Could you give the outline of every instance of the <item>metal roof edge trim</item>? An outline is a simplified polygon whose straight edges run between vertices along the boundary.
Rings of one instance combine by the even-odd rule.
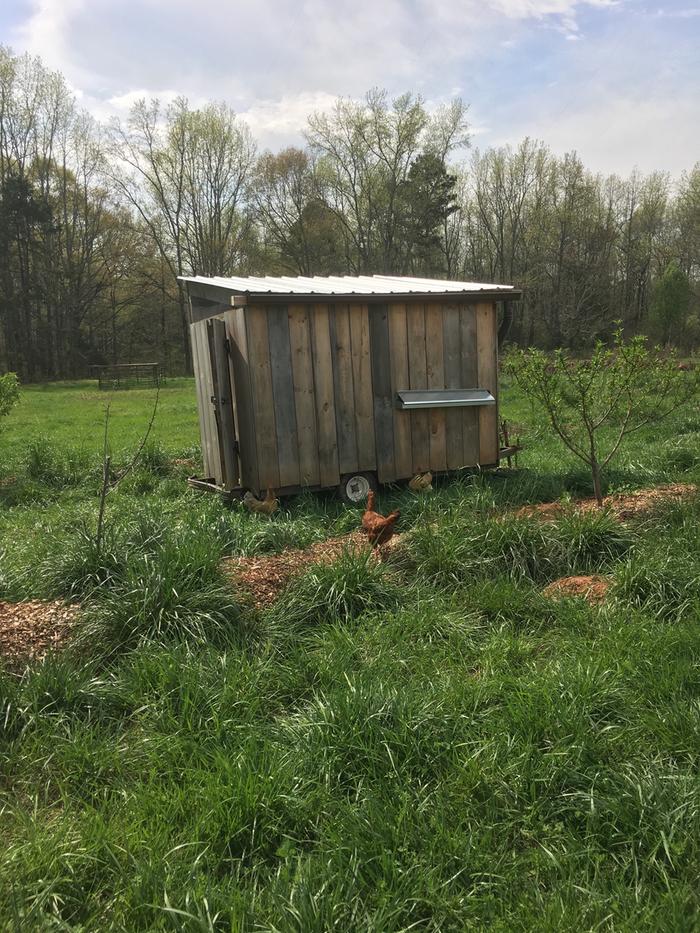
[[[219,290],[230,295],[238,295],[261,301],[315,301],[320,302],[333,300],[379,302],[399,298],[403,299],[426,300],[438,298],[460,298],[464,297],[485,298],[496,300],[519,300],[522,296],[522,290],[513,286],[497,285],[479,289],[450,289],[442,291],[431,291],[405,290],[366,292],[361,291],[333,292],[320,291],[292,292],[252,289],[245,289],[231,285],[227,285],[225,281],[213,281],[208,277],[178,276],[177,279],[186,283],[205,286]]]

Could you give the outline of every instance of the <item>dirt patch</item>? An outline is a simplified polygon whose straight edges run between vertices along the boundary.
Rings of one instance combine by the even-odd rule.
[[[582,597],[592,604],[599,604],[604,600],[610,587],[610,581],[605,577],[598,575],[590,575],[586,576],[572,576],[561,578],[548,585],[543,591],[543,595],[554,600],[569,597]]]
[[[292,579],[302,573],[313,564],[332,563],[338,559],[344,551],[359,552],[369,549],[367,538],[362,532],[358,531],[346,535],[330,538],[316,543],[305,549],[290,549],[278,554],[249,557],[228,558],[223,563],[224,571],[234,584],[243,591],[248,599],[255,608],[262,609],[272,605]],[[372,550],[373,559],[383,560],[399,540],[400,534],[395,536],[384,545]]]
[[[78,607],[58,601],[48,602],[35,600],[16,603],[0,602],[0,657],[8,668],[17,668],[27,661],[41,659],[50,651],[60,647],[66,642],[74,626]]]
[[[673,484],[634,492],[617,494],[604,497],[602,504],[621,520],[645,517],[661,504],[688,499],[697,492],[697,486],[690,484]],[[569,509],[585,512],[597,510],[598,506],[594,497],[575,501],[570,504],[559,502],[544,503],[525,506],[516,510],[514,514],[518,517],[533,517],[545,520],[555,520]]]

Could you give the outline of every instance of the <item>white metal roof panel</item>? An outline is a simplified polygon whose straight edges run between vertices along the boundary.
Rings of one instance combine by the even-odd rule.
[[[520,295],[519,291],[509,285],[480,283],[449,280],[381,275],[367,276],[349,276],[307,277],[299,276],[227,277],[181,276],[182,281],[228,289],[231,294],[251,296],[294,295],[304,296],[317,295],[324,296],[379,295],[403,296],[416,295],[476,294],[483,292]]]

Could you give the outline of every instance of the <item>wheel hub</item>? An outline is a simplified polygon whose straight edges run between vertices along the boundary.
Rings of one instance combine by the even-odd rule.
[[[347,497],[353,502],[359,503],[364,501],[367,497],[371,487],[366,477],[362,476],[353,476],[346,482]]]

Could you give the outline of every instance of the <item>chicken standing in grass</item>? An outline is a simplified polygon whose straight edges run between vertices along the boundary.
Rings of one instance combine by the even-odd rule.
[[[400,515],[400,510],[394,510],[386,517],[375,511],[375,493],[370,491],[367,498],[367,505],[362,517],[362,529],[367,535],[369,541],[373,546],[386,543],[394,534],[394,527]]]
[[[274,495],[272,490],[268,487],[266,498],[262,500],[257,499],[249,490],[245,494],[243,500],[244,505],[249,511],[260,514],[265,514],[269,516],[279,508],[279,501]]]
[[[409,488],[414,492],[420,492],[432,489],[432,481],[433,477],[431,472],[429,471],[424,473],[418,474],[411,479],[408,484]]]

